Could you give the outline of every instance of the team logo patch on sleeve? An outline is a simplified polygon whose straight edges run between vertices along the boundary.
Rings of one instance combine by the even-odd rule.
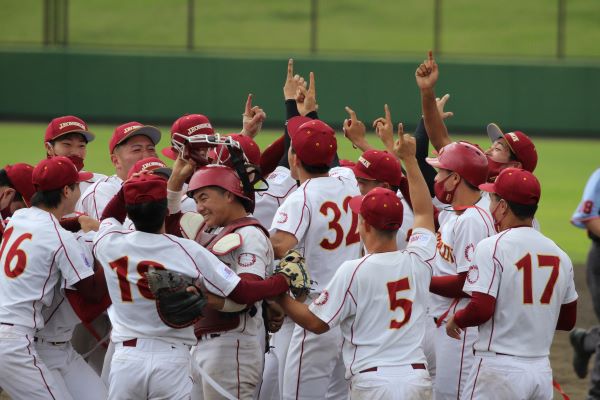
[[[249,253],[241,253],[238,257],[237,262],[240,267],[244,267],[246,268],[250,267],[256,263],[257,258],[255,254]]]
[[[287,222],[288,218],[288,214],[285,212],[279,212],[278,215],[277,223],[283,223]]]
[[[467,281],[471,284],[473,284],[478,281],[479,275],[478,267],[475,265],[471,265],[468,270],[467,277]]]
[[[474,244],[471,243],[465,247],[464,254],[465,257],[468,262],[472,261],[472,256],[474,252],[475,248]]]
[[[313,302],[315,305],[320,306],[324,305],[328,301],[329,297],[327,290],[323,290],[317,299],[316,298]]]

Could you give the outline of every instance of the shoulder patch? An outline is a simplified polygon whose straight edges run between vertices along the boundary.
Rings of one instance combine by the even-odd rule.
[[[467,281],[471,284],[473,284],[478,281],[479,275],[478,267],[475,265],[471,265],[468,270],[467,277]]]
[[[204,220],[204,218],[201,214],[192,212],[187,212],[182,215],[180,222],[180,227],[183,234],[185,238],[191,239],[195,239]]]
[[[256,263],[257,259],[257,255],[250,253],[242,253],[238,256],[237,261],[238,265],[243,268],[248,268],[252,266]]]
[[[212,247],[212,253],[218,256],[226,255],[227,254],[238,248],[242,245],[242,236],[238,233],[229,233],[217,241]]]
[[[276,222],[281,224],[287,222],[288,218],[288,214],[285,212],[281,211],[277,213],[277,218]]]
[[[470,262],[472,261],[472,257],[475,249],[475,247],[473,243],[470,243],[465,247],[464,254],[466,260]]]
[[[320,306],[326,304],[329,298],[329,295],[327,290],[323,290],[319,296],[314,300],[314,304],[318,306]]]

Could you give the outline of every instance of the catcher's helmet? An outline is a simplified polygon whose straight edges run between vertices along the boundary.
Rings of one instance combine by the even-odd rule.
[[[440,150],[437,158],[427,158],[426,161],[434,167],[449,170],[457,173],[468,182],[472,185],[476,187],[486,182],[488,171],[488,161],[486,156],[480,148],[467,142],[454,142],[445,146]]]
[[[240,199],[249,212],[253,211],[254,201],[254,193],[250,194],[244,192],[242,181],[233,169],[227,166],[211,164],[200,168],[192,175],[188,188],[188,196],[193,197],[194,191],[207,186],[216,186],[232,193]]]
[[[171,146],[162,150],[163,155],[176,161],[179,151],[181,151],[186,142],[185,138],[195,135],[213,135],[215,132],[208,118],[201,114],[187,114],[177,119],[173,124],[171,128]]]

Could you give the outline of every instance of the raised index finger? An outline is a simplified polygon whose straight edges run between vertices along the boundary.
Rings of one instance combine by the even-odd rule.
[[[293,60],[291,57],[288,61],[287,74],[287,78],[288,80],[292,79],[293,75]]]
[[[251,115],[252,107],[252,96],[254,96],[250,93],[249,93],[246,101],[244,114],[249,116]]]
[[[385,117],[386,121],[391,124],[391,115],[388,104],[386,104],[384,105]]]
[[[404,138],[403,123],[399,123],[398,126],[398,139],[402,145],[404,142]]]
[[[315,79],[314,74],[315,73],[311,72],[309,74],[309,92],[313,94],[313,96],[316,92]]]
[[[352,121],[356,121],[357,119],[356,113],[350,107],[346,106],[345,109],[348,113],[349,114]]]
[[[434,61],[433,54],[432,50],[429,50],[428,55],[428,61],[432,62]]]

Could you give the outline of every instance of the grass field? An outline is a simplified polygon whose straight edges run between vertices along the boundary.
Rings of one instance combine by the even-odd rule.
[[[538,216],[543,232],[556,241],[571,257],[575,263],[583,263],[589,243],[584,231],[577,229],[570,225],[569,220],[580,199],[583,188],[588,177],[598,167],[597,156],[600,141],[586,140],[534,138],[540,159],[536,173],[542,184],[543,191]],[[36,163],[44,156],[43,143],[43,134],[46,124],[32,123],[0,123],[0,134],[4,155],[3,163],[25,162]],[[97,134],[97,140],[89,144],[85,167],[91,171],[112,174],[112,167],[108,154],[108,143],[113,127],[105,125],[92,125],[91,129]],[[359,156],[359,152],[353,149],[348,141],[338,134],[339,150],[341,157],[354,160]],[[275,130],[263,131],[256,140],[263,149],[279,135]],[[455,136],[454,139],[463,138],[480,144],[484,147],[488,145],[486,138],[483,134],[479,136]],[[163,139],[158,148],[166,147],[169,141],[168,128],[163,127]],[[373,145],[378,145],[377,138],[373,136],[369,139]],[[222,129],[221,132],[230,132],[230,129]]]
[[[442,3],[442,30],[441,49],[445,54],[458,55],[537,57],[553,57],[556,53],[557,23],[557,1],[539,0],[511,0],[499,1],[455,0]],[[381,0],[374,2],[359,0],[321,0],[318,9],[318,48],[321,53],[384,54],[422,54],[422,49],[433,47],[434,1],[410,0]],[[308,52],[310,39],[310,0],[295,1],[265,0],[250,2],[242,0],[195,0],[195,43],[198,50],[284,52],[288,55]],[[186,48],[187,0],[69,0],[69,44],[79,46]],[[596,0],[566,0],[566,55],[573,57],[600,57],[600,47],[596,45],[600,39],[600,3]],[[43,0],[0,0],[0,43],[41,43],[43,34]]]

